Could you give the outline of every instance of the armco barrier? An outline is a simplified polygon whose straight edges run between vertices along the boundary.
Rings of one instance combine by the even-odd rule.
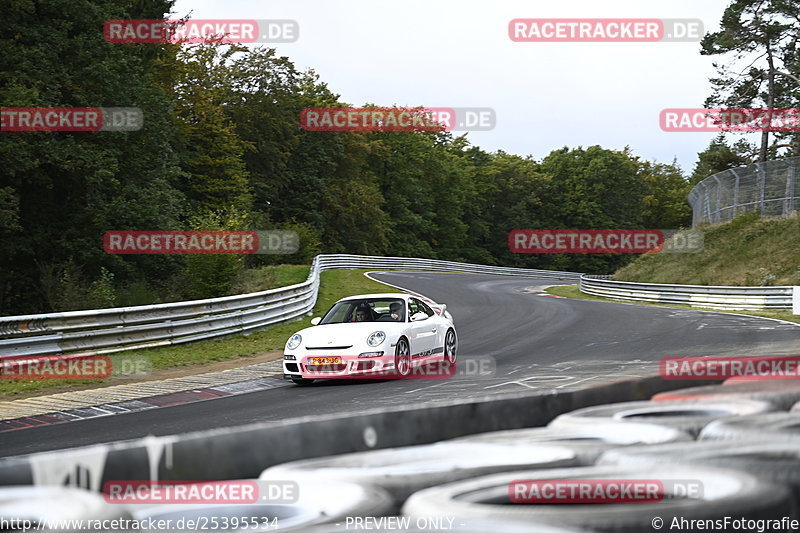
[[[793,309],[793,296],[800,294],[800,287],[785,286],[763,287],[710,286],[688,285],[656,284],[615,281],[603,276],[582,275],[580,279],[580,291],[587,294],[626,301],[679,304],[717,309],[744,310]],[[795,308],[794,313],[800,315],[800,309]]]
[[[107,481],[124,479],[205,480],[255,478],[267,467],[294,460],[367,450],[428,443],[478,433],[544,425],[559,414],[598,404],[647,399],[656,393],[685,387],[687,382],[662,379],[656,376],[616,382],[574,391],[548,391],[460,401],[413,408],[368,410],[360,414],[335,416],[325,415],[300,418],[283,422],[264,422],[238,427],[203,431],[176,436],[154,437],[0,459],[0,485],[64,485],[76,479],[75,472],[84,472],[81,487],[96,491]],[[691,381],[692,385],[710,384],[715,381]]]
[[[248,294],[201,300],[142,306],[20,316],[0,317],[0,356],[74,353],[97,354],[183,343],[254,331],[270,325],[300,317],[312,310],[316,302],[321,271],[336,269],[420,270],[445,272],[499,274],[503,275],[578,280],[580,273],[499,267],[417,258],[363,256],[340,254],[323,254],[314,258],[307,281],[296,285]]]

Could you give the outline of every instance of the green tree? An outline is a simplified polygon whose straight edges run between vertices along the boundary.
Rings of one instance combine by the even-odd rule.
[[[642,162],[640,173],[647,188],[647,192],[643,199],[642,223],[646,228],[655,229],[677,229],[691,224],[692,212],[687,200],[690,186],[677,163],[667,164],[652,162]]]
[[[223,47],[213,43],[183,47],[178,55],[178,66],[175,78],[175,94],[178,104],[176,116],[181,135],[180,155],[187,180],[185,190],[194,208],[201,212],[209,209],[216,210],[232,208],[248,211],[252,204],[251,188],[243,155],[250,145],[237,134],[235,122],[227,114],[224,107],[231,102],[234,83],[232,79],[232,56],[240,52],[246,52],[245,48],[231,45]]]
[[[0,137],[0,187],[18,230],[2,239],[0,258],[0,314],[48,311],[42,277],[49,266],[72,260],[88,279],[97,279],[103,266],[121,272],[120,280],[134,274],[124,262],[103,252],[100,238],[109,229],[171,227],[180,216],[182,197],[175,187],[179,174],[170,119],[172,99],[168,90],[160,82],[160,74],[168,60],[167,45],[110,44],[103,39],[102,30],[104,20],[122,18],[160,18],[172,9],[173,0],[155,0],[145,3],[135,0],[49,0],[45,1],[5,0],[0,26],[0,101],[7,107],[140,107],[144,113],[144,128],[135,132],[4,132]],[[130,263],[152,278],[170,262],[151,258]]]
[[[786,108],[797,107],[800,84],[796,75],[797,63],[797,44],[800,37],[800,26],[798,16],[800,12],[800,0],[734,0],[726,9],[722,17],[719,31],[706,34],[701,43],[701,55],[724,55],[727,61],[714,64],[717,69],[717,77],[711,79],[713,92],[706,101],[706,107],[741,108]],[[766,161],[768,157],[770,132],[762,131],[758,161]]]
[[[755,149],[743,139],[736,142],[733,146],[729,146],[725,140],[723,133],[712,140],[706,149],[698,154],[698,160],[689,181],[692,186],[713,174],[752,163]]]

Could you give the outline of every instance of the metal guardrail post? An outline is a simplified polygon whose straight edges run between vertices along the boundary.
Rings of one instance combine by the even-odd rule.
[[[792,292],[792,313],[795,315],[800,315],[800,286],[794,286]]]

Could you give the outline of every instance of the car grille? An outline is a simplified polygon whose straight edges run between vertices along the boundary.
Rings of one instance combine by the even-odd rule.
[[[306,350],[339,350],[352,348],[353,344],[348,346],[332,346],[312,347],[308,346],[307,345]]]
[[[313,365],[305,365],[305,370],[310,373],[320,372],[324,373],[337,372],[343,372],[347,368],[347,364],[346,363],[342,364],[335,364]]]
[[[299,372],[298,365],[297,363],[286,363],[286,368],[288,372]]]

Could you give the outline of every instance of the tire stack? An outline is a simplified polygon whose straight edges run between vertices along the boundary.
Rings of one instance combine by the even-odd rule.
[[[430,520],[435,517],[454,521],[447,530],[465,532],[613,532],[696,531],[709,529],[707,521],[716,521],[714,531],[740,531],[763,526],[766,520],[800,519],[800,383],[731,381],[721,385],[694,387],[657,395],[650,400],[593,406],[559,415],[548,426],[480,434],[428,445],[370,451],[298,461],[269,468],[260,475],[261,480],[314,480],[321,483],[352,483],[383,491],[389,498],[393,527],[371,530],[420,532],[442,530]],[[518,480],[660,480],[664,491],[658,501],[595,503],[512,503],[508,488]],[[322,533],[353,530],[352,523],[331,521],[308,531]],[[694,495],[678,490],[690,481],[703,489]],[[789,531],[783,523],[773,523],[771,531]],[[380,516],[378,508],[370,516]]]
[[[259,475],[260,482],[297,482],[299,499],[294,503],[262,501],[252,504],[110,506],[94,493],[58,487],[0,488],[0,518],[28,517],[37,523],[54,518],[109,518],[164,519],[279,518],[266,528],[225,528],[225,532],[278,530],[324,533],[360,530],[418,533],[442,530],[465,533],[535,533],[697,531],[791,531],[786,521],[763,527],[764,521],[800,518],[800,384],[790,383],[729,381],[721,385],[688,388],[656,395],[651,400],[598,405],[562,414],[543,427],[485,433],[432,444],[369,451],[302,460],[269,467]],[[514,503],[510,488],[519,483],[584,483],[658,481],[662,490],[654,500],[636,501]],[[689,482],[702,489],[690,494],[684,491]]]

